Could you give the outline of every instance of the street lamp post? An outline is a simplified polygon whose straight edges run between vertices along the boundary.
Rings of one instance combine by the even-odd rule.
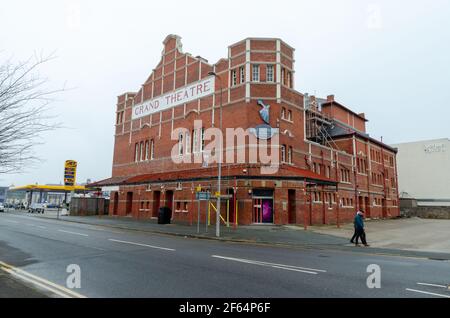
[[[223,143],[222,120],[222,103],[223,101],[222,96],[223,90],[221,77],[214,72],[209,72],[208,75],[214,76],[219,80],[220,90],[220,95],[219,118],[219,128],[221,132],[222,136],[219,141],[219,148],[218,171],[218,182],[217,189],[218,195],[217,199],[216,220],[216,237],[220,237],[220,222],[221,200],[221,177],[222,163],[223,147],[222,143]]]

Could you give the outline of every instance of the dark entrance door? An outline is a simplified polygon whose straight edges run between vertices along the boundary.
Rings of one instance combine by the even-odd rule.
[[[365,212],[366,218],[370,218],[371,217],[370,204],[369,197],[365,197]]]
[[[288,219],[289,224],[296,224],[296,197],[295,193],[296,194],[295,190],[288,190],[288,215],[289,221]]]
[[[274,223],[273,197],[273,190],[269,189],[253,189],[253,223]]]
[[[385,218],[387,217],[387,212],[386,199],[382,199],[382,217]]]
[[[118,192],[115,192],[114,195],[113,211],[113,215],[117,215],[118,213],[118,206],[119,196]]]
[[[153,217],[157,218],[158,216],[160,206],[160,202],[161,192],[159,191],[154,191],[153,194],[153,202],[152,217]]]
[[[173,210],[173,200],[174,194],[172,190],[168,190],[167,192],[166,190],[166,205],[165,203],[166,207],[168,207],[172,212]]]
[[[127,192],[126,205],[126,214],[127,216],[132,214],[133,195],[133,192]]]
[[[360,196],[359,195],[358,202],[358,209],[360,210],[364,210],[362,211],[366,212],[365,210],[364,201],[364,197]]]
[[[230,197],[229,198],[228,204],[229,210],[229,220],[230,224],[234,224],[235,222],[235,204],[234,197],[235,195],[234,190],[233,188],[229,188],[228,190],[227,188],[227,193]]]

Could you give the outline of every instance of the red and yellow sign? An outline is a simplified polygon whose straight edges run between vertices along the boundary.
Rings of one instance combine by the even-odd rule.
[[[73,160],[68,160],[65,162],[64,177],[64,182],[65,186],[74,186],[76,181],[76,176],[77,162]]]

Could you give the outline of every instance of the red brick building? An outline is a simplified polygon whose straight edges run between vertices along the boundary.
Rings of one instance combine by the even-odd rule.
[[[145,218],[157,217],[159,206],[170,206],[174,221],[191,223],[196,221],[199,201],[195,200],[195,191],[199,186],[204,191],[216,192],[218,171],[216,163],[204,168],[201,157],[205,145],[204,128],[219,127],[219,106],[222,98],[223,129],[241,127],[245,129],[257,127],[265,122],[260,115],[261,105],[270,105],[268,125],[278,130],[280,166],[275,174],[261,174],[261,162],[223,163],[221,185],[223,198],[221,208],[223,219],[238,224],[266,223],[285,224],[328,224],[351,221],[357,208],[364,209],[368,218],[394,217],[399,215],[397,183],[396,150],[370,137],[366,132],[366,119],[363,113],[356,113],[340,103],[332,95],[324,99],[301,93],[294,88],[294,49],[280,39],[248,38],[228,47],[228,56],[213,64],[201,57],[183,53],[179,36],[169,35],[164,41],[161,59],[139,90],[118,95],[116,111],[115,141],[112,177],[94,185],[112,188],[110,208],[111,215]],[[198,163],[175,163],[171,152],[178,143],[179,156],[190,158]],[[171,134],[178,127],[186,128],[186,133],[172,141]],[[201,203],[201,221],[206,219],[207,203]],[[246,141],[245,152],[248,157],[251,143]],[[196,120],[203,121],[200,129],[193,124]],[[230,149],[225,146],[224,157]]]

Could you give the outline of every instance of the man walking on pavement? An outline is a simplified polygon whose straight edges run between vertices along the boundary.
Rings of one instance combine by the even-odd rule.
[[[364,214],[362,211],[358,211],[356,216],[355,219],[355,225],[356,237],[355,246],[359,246],[358,240],[361,238],[361,241],[366,247],[369,246],[366,241],[366,237],[365,230],[364,222],[363,217],[364,219]]]
[[[355,243],[354,241],[357,236],[356,223],[356,217],[358,216],[358,212],[361,212],[358,210],[355,216],[354,220],[353,224],[354,222],[354,233],[350,241],[353,245]]]

